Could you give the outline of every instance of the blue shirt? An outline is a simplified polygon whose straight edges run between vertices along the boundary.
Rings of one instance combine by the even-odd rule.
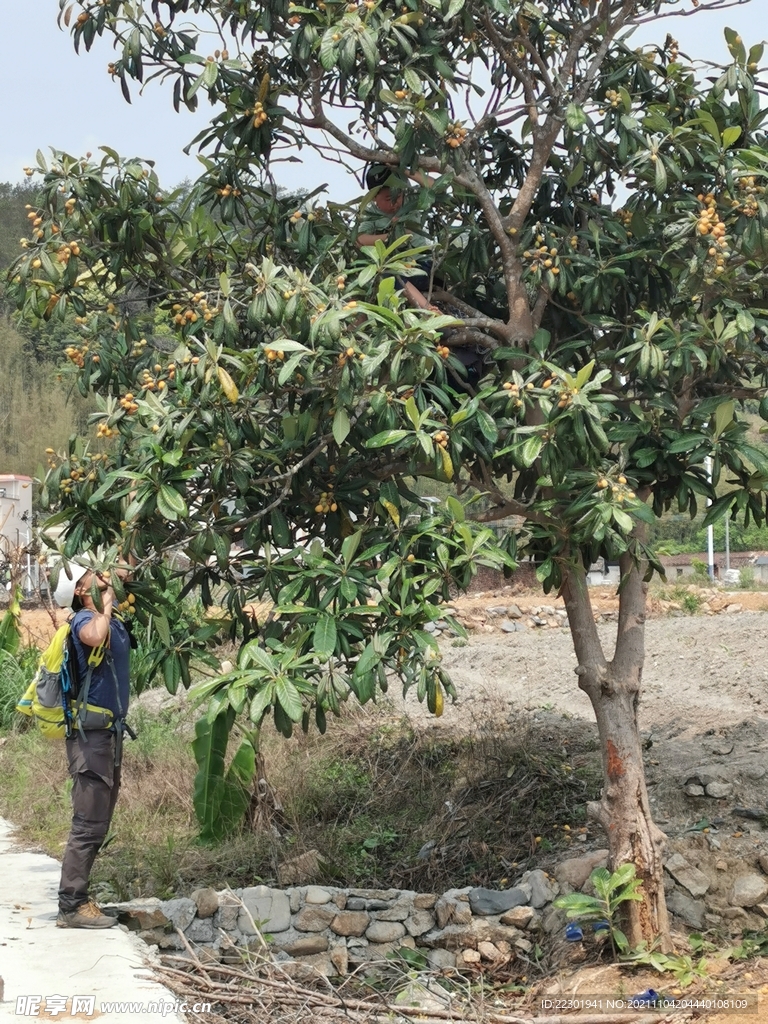
[[[108,651],[100,664],[93,669],[88,698],[89,704],[110,709],[116,718],[125,717],[128,707],[130,687],[129,665],[130,657],[130,639],[123,622],[113,616],[110,621],[110,634]],[[80,688],[84,687],[88,668],[88,658],[93,649],[79,640],[79,633],[83,626],[93,618],[94,611],[82,609],[75,614],[71,626],[78,658],[78,680]]]

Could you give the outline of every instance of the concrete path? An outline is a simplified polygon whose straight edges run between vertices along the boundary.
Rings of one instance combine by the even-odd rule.
[[[25,851],[13,841],[12,828],[0,818],[0,975],[4,982],[4,995],[0,993],[0,1020],[96,1020],[148,1024],[162,1021],[182,1022],[186,1019],[178,1009],[178,998],[164,986],[139,976],[149,974],[146,945],[122,927],[95,931],[55,928],[60,863],[47,856]],[[135,1004],[108,1008],[107,1003]]]

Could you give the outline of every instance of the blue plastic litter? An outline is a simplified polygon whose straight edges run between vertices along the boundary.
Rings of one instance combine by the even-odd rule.
[[[581,941],[583,938],[583,929],[576,923],[569,923],[565,929],[565,936],[568,941]]]
[[[660,994],[655,990],[651,988],[635,996],[633,996],[629,1002],[632,1007],[637,1006],[648,1006],[657,1004],[660,1000]]]
[[[593,923],[592,927],[594,932],[597,933],[603,931],[610,931],[610,923],[606,920],[600,920]]]

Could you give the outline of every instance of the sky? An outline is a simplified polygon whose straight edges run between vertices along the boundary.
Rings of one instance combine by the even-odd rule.
[[[169,88],[151,82],[141,96],[135,90],[131,107],[123,100],[118,83],[113,82],[105,69],[114,52],[106,41],[97,42],[89,53],[75,54],[68,32],[57,27],[58,0],[0,0],[2,15],[0,39],[0,107],[3,111],[3,142],[0,152],[0,181],[23,181],[23,167],[32,164],[37,150],[62,149],[76,156],[97,152],[100,145],[111,146],[122,155],[154,159],[162,185],[169,188],[186,178],[196,179],[201,168],[194,155],[186,156],[182,151],[210,117],[213,109],[204,98],[196,114],[174,112]],[[728,58],[722,31],[726,25],[739,31],[748,47],[764,39],[768,0],[751,0],[747,5],[714,12],[699,12],[694,16],[659,19],[636,30],[636,43],[662,42],[668,32],[678,39],[682,53],[724,63]],[[324,181],[331,183],[330,197],[341,201],[359,193],[359,185],[335,164],[323,164],[319,157],[304,150],[306,165],[284,164],[274,170],[279,183],[289,188],[310,188]],[[691,0],[684,0],[685,8],[691,10]]]

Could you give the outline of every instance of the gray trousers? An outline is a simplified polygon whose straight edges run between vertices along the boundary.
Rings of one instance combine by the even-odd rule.
[[[78,732],[66,741],[69,771],[73,781],[72,794],[73,815],[71,829],[64,853],[59,893],[59,909],[69,913],[88,900],[89,877],[97,853],[108,833],[120,786],[120,767],[115,765],[115,734],[108,730],[87,731],[87,741]]]

